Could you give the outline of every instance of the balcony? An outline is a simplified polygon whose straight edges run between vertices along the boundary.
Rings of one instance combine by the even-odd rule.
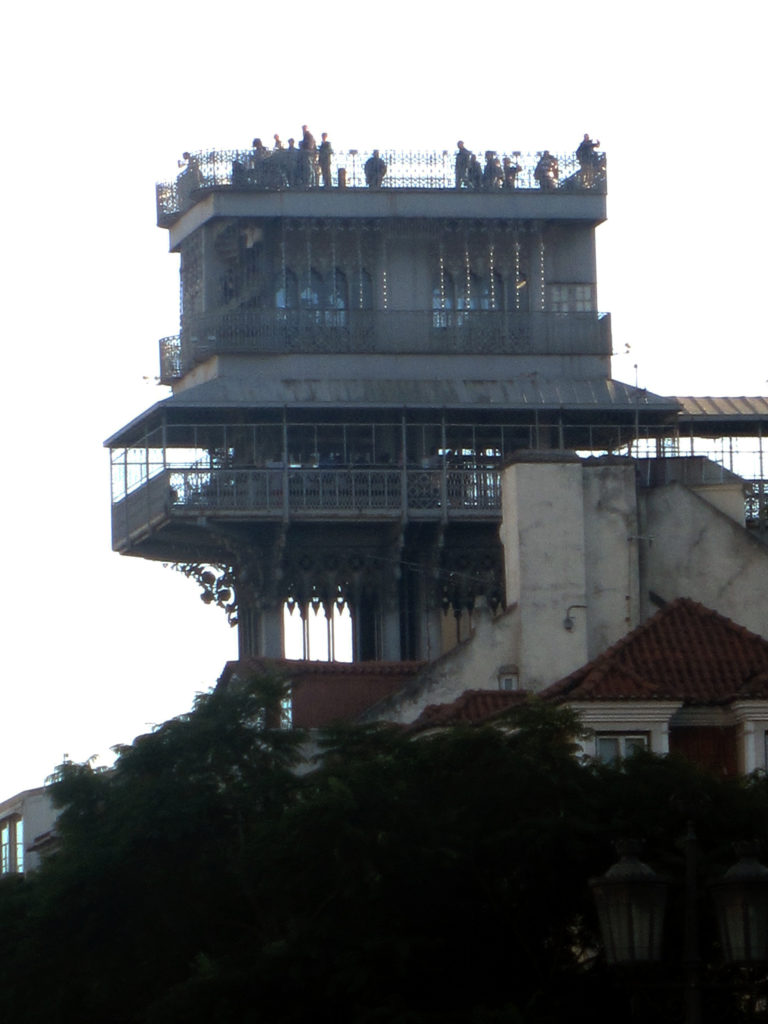
[[[501,511],[500,476],[496,469],[322,469],[285,468],[281,469],[213,470],[185,469],[162,471],[112,505],[113,548],[120,551],[170,524],[194,524],[201,519],[265,521],[344,519],[355,521],[409,518],[416,520],[500,520]]]
[[[658,486],[676,479],[688,486],[739,485],[744,489],[745,524],[759,539],[768,539],[768,482],[765,478],[762,439],[748,436],[723,439],[680,437],[675,425],[539,424],[496,425],[483,424],[481,438],[474,437],[478,425],[408,424],[403,422],[366,427],[358,422],[331,427],[327,424],[266,425],[262,437],[259,424],[194,424],[169,426],[132,448],[113,448],[112,487],[113,545],[123,551],[171,528],[206,528],[207,522],[370,521],[499,521],[501,513],[500,467],[514,451],[540,449],[550,443],[585,457],[615,454],[634,456],[639,485]],[[278,443],[282,434],[286,447],[276,461],[242,467],[212,463],[242,444],[255,456]],[[310,465],[285,454],[290,442],[302,447],[302,441],[339,451],[338,456],[316,454]],[[392,449],[390,429],[401,431],[410,453],[406,466],[390,463],[386,453]],[[354,453],[368,438],[370,465],[357,463]],[[154,446],[167,429],[175,439],[175,447]],[[443,457],[429,444],[442,435]]]
[[[389,311],[307,309],[303,310],[261,310],[187,318],[181,335],[160,339],[160,374],[162,383],[173,383],[198,364],[217,354],[346,354],[479,355],[610,356],[612,343],[609,314],[590,312],[581,313],[511,312],[477,310]]]
[[[192,154],[183,170],[174,181],[158,183],[156,187],[158,226],[171,227],[179,216],[210,192],[225,189],[260,192],[308,191],[329,192],[348,190],[368,191],[364,164],[369,154],[350,149],[335,151],[332,160],[332,183],[323,188],[316,153],[302,170],[300,151],[266,152],[260,156],[253,150],[215,150]],[[479,181],[473,189],[466,181],[457,190],[454,166],[455,153],[446,151],[439,152],[382,150],[380,155],[386,165],[386,172],[377,191],[407,190],[460,192],[469,195],[479,191],[496,192],[545,191],[549,193],[580,193],[606,194],[605,155],[599,153],[594,168],[581,169],[573,153],[554,156],[555,171],[540,181],[535,177],[541,154],[523,154],[517,151],[496,153],[500,164],[508,156],[512,167],[520,168],[504,186],[499,179],[494,183]]]

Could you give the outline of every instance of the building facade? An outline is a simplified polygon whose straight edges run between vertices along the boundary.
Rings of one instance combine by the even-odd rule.
[[[583,613],[586,572],[592,576],[606,537],[631,548],[609,588],[592,580],[589,634],[582,661],[651,614],[647,580],[675,562],[661,544],[643,539],[669,511],[637,502],[638,487],[678,486],[720,502],[722,514],[754,536],[765,535],[766,493],[762,440],[768,429],[768,401],[679,399],[659,396],[611,379],[611,318],[598,308],[594,233],[605,217],[605,158],[585,169],[572,157],[529,158],[498,153],[498,164],[518,169],[507,178],[491,173],[472,182],[448,154],[380,152],[374,165],[354,150],[337,153],[331,174],[310,146],[299,152],[213,152],[191,155],[175,180],[158,186],[158,221],[181,260],[180,334],[160,342],[161,380],[173,393],[111,436],[113,546],[119,553],[176,563],[238,622],[240,657],[286,657],[285,618],[290,611],[306,624],[316,613],[326,621],[331,660],[340,611],[350,614],[353,661],[436,661],[468,637],[479,605],[496,615],[510,609],[531,628],[540,617],[546,563],[564,559],[549,575],[576,624]],[[531,677],[544,686],[582,662],[558,661],[549,646],[529,644]],[[633,460],[607,473],[574,471],[580,458]],[[592,486],[601,511],[599,536],[582,528]],[[550,468],[525,483],[528,452]],[[752,440],[749,487],[740,462],[746,437]],[[509,509],[502,500],[502,466],[515,464],[507,484]],[[531,524],[524,545],[516,542],[521,516]],[[614,494],[622,506],[618,515],[607,514]],[[570,534],[578,547],[550,541]]]
[[[435,658],[466,631],[466,617],[480,596],[496,609],[506,602],[499,524],[501,515],[499,466],[517,448],[585,447],[606,450],[627,444],[637,425],[659,425],[675,414],[676,403],[610,380],[610,317],[598,312],[594,233],[606,214],[604,165],[588,176],[563,157],[558,188],[543,187],[524,158],[510,187],[456,185],[452,161],[438,155],[382,153],[388,169],[381,182],[366,183],[353,151],[335,160],[346,165],[330,186],[280,171],[277,156],[252,153],[194,155],[174,183],[158,187],[158,218],[181,261],[181,323],[179,336],[161,341],[161,378],[174,392],[109,439],[113,462],[113,544],[122,553],[180,563],[237,616],[241,655],[282,656],[284,610],[319,611],[332,623],[335,609],[350,610],[355,661]]]
[[[53,840],[53,831],[57,815],[48,791],[43,787],[20,792],[12,797],[0,801],[0,876],[23,874],[36,869],[39,865],[41,856]]]

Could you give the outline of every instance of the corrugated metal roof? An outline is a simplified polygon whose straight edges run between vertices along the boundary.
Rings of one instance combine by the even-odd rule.
[[[689,396],[676,399],[682,407],[682,418],[689,417],[707,417],[724,419],[748,417],[757,418],[768,418],[768,397],[717,397]]]
[[[632,410],[636,408],[675,412],[678,407],[677,399],[660,396],[618,381],[598,379],[577,381],[541,379],[534,374],[510,380],[336,379],[284,379],[225,376],[177,393],[165,404],[177,408],[242,406],[330,405],[365,407],[475,407],[530,408],[615,409]]]
[[[679,409],[678,401],[611,379],[572,380],[540,378],[536,373],[507,380],[468,379],[359,379],[353,378],[287,379],[251,373],[242,375],[228,374],[178,392],[147,410],[105,441],[105,445],[114,446],[131,443],[151,421],[165,411],[205,410],[220,411],[263,408],[306,407],[351,409],[460,409],[505,411],[562,410],[589,412],[645,412],[665,417],[674,415]]]

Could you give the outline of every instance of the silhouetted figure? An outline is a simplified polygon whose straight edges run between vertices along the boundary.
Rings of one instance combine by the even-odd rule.
[[[285,169],[286,179],[290,188],[294,188],[299,183],[300,175],[299,166],[300,154],[296,147],[296,138],[289,138],[288,143],[288,147],[281,155],[285,163]]]
[[[177,190],[180,201],[184,204],[190,201],[191,194],[203,185],[203,178],[199,165],[198,158],[185,151],[182,155],[182,159],[178,161],[178,166],[182,169],[177,179]]]
[[[331,160],[333,153],[332,147],[327,133],[322,133],[321,142],[318,153],[319,164],[323,187],[330,188],[332,184]]]
[[[483,170],[475,154],[471,152],[467,177],[467,183],[469,188],[478,191],[482,189],[483,175]]]
[[[463,140],[457,142],[458,151],[455,158],[455,184],[457,189],[468,185],[469,170],[472,153],[466,149]]]
[[[503,165],[502,169],[503,173],[503,187],[505,191],[510,191],[515,190],[517,175],[521,172],[522,168],[518,163],[513,163],[510,157],[504,157],[502,161]]]
[[[547,191],[556,189],[559,175],[559,167],[557,158],[551,155],[546,149],[541,156],[534,171],[534,179],[538,182],[541,189]]]
[[[315,139],[306,125],[302,125],[302,138],[299,144],[299,151],[300,157],[299,162],[300,182],[304,187],[311,188],[317,184],[317,148]]]
[[[581,167],[595,164],[597,159],[595,151],[600,144],[599,140],[592,140],[586,132],[576,151],[576,157]]]
[[[588,187],[593,184],[598,166],[598,157],[596,151],[600,144],[599,140],[592,140],[586,132],[576,151],[576,157],[581,169],[583,183]]]
[[[485,166],[483,170],[483,189],[488,192],[500,190],[503,185],[503,172],[498,157],[494,151],[485,151]]]
[[[274,147],[273,147],[275,151],[279,151],[284,148],[281,140],[279,134],[275,133],[274,136]]]
[[[262,173],[264,160],[270,156],[269,150],[263,144],[261,138],[255,137],[252,143],[252,150],[247,162],[247,167],[243,169],[243,178],[246,183],[253,184],[262,184]]]
[[[387,171],[387,166],[383,159],[380,157],[379,150],[375,149],[372,155],[364,164],[364,171],[366,183],[369,188],[380,188]]]

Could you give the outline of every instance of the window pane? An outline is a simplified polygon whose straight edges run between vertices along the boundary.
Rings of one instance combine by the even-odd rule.
[[[625,747],[624,756],[629,757],[635,752],[641,750],[645,750],[647,747],[647,738],[643,736],[633,736],[625,738]]]
[[[15,845],[16,843],[15,858],[16,862],[15,869],[18,873],[23,873],[24,867],[24,855],[23,832],[23,821],[20,819],[15,822]]]
[[[619,741],[617,737],[598,736],[596,742],[596,753],[598,758],[605,763],[609,763],[619,758]]]

